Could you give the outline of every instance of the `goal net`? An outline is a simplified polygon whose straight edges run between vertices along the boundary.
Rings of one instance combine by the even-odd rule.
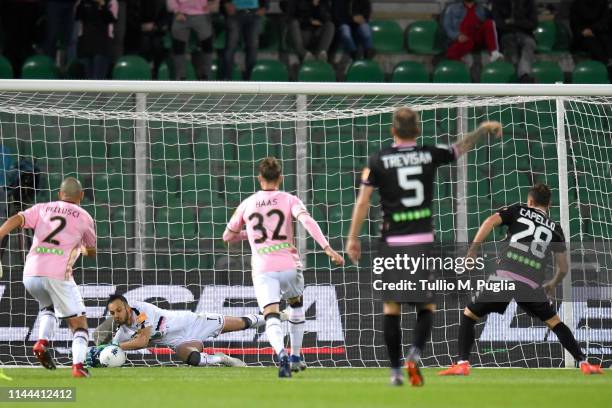
[[[200,94],[195,84],[191,92],[159,92],[153,83],[148,92],[97,92],[0,91],[0,134],[6,191],[0,202],[9,215],[33,204],[56,198],[62,178],[73,175],[86,187],[83,207],[95,218],[99,251],[95,259],[79,259],[73,273],[86,303],[91,331],[106,319],[105,300],[112,293],[124,294],[131,300],[147,300],[163,308],[212,312],[238,316],[257,311],[250,273],[249,245],[227,248],[221,239],[225,226],[238,203],[257,190],[257,163],[268,155],[282,160],[285,190],[301,197],[335,249],[343,249],[362,170],[370,154],[391,143],[391,114],[396,107],[408,106],[420,112],[422,133],[419,144],[450,144],[485,120],[502,121],[504,138],[483,141],[461,161],[437,170],[433,211],[437,242],[466,242],[473,238],[481,222],[502,206],[524,201],[528,186],[543,181],[553,188],[552,220],[560,221],[573,248],[571,280],[565,282],[559,310],[592,361],[608,366],[612,360],[612,283],[611,279],[612,195],[612,97],[466,96],[449,85],[449,95],[427,96],[411,95],[411,88],[395,87],[392,94],[353,95],[354,88],[314,95],[294,93],[236,93],[236,88]],[[388,364],[382,333],[382,305],[371,288],[373,277],[368,261],[378,239],[381,214],[377,193],[360,237],[365,255],[359,266],[335,267],[301,229],[296,240],[304,261],[306,325],[304,354],[308,364],[324,366],[377,367]],[[494,314],[477,326],[477,340],[472,363],[490,367],[561,367],[568,361],[554,335],[541,323],[511,304],[504,315]],[[4,274],[0,281],[0,363],[4,365],[35,365],[30,349],[38,335],[38,306],[21,284],[25,254],[31,243],[30,233],[18,231],[2,242]],[[466,291],[438,292],[432,339],[422,357],[425,366],[449,365],[456,355],[459,318],[472,293]],[[264,331],[249,330],[222,335],[205,343],[208,351],[220,350],[244,359],[251,365],[272,364],[273,358]],[[128,355],[132,365],[176,364],[170,349],[153,348]],[[68,363],[70,333],[63,322],[54,333],[53,350],[60,363]],[[410,344],[416,312],[407,306],[402,315],[404,345]],[[495,231],[494,239],[502,240],[502,231]]]

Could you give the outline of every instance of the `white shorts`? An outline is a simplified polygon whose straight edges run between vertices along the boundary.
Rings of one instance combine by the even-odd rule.
[[[196,319],[191,323],[189,327],[184,330],[168,333],[159,341],[167,346],[175,348],[181,344],[192,341],[198,341],[203,342],[210,338],[215,338],[220,334],[224,326],[224,316],[220,314],[210,313],[199,313]]]
[[[23,281],[24,285],[29,294],[38,301],[40,310],[53,306],[55,314],[58,318],[64,318],[85,315],[86,311],[82,297],[76,284],[73,280],[63,280],[55,279],[43,276],[24,276]]]
[[[304,281],[302,272],[294,269],[285,271],[273,272],[262,272],[253,275],[253,282],[256,296],[259,308],[263,311],[264,307],[271,304],[278,303],[283,299],[288,299],[301,296],[304,290]]]

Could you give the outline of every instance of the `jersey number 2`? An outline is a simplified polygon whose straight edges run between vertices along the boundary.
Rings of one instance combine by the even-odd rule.
[[[66,221],[64,217],[56,216],[51,218],[50,217],[50,221],[58,221],[60,222],[58,226],[48,235],[43,240],[43,242],[49,243],[55,245],[60,245],[60,241],[53,239],[53,238],[64,229],[66,225]]]
[[[414,191],[414,197],[408,198],[403,198],[401,202],[404,207],[413,207],[420,206],[424,200],[424,188],[423,183],[419,180],[409,178],[412,176],[422,174],[422,166],[415,166],[411,167],[397,168],[397,175],[399,186],[406,191]]]
[[[265,216],[269,217],[273,215],[278,215],[278,221],[273,233],[272,240],[283,240],[288,237],[284,235],[280,235],[280,231],[284,223],[285,219],[283,212],[277,209],[274,209],[269,211]],[[264,242],[268,239],[266,230],[263,225],[264,217],[261,213],[254,213],[249,216],[249,221],[255,218],[257,218],[258,223],[253,226],[253,229],[261,232],[261,237],[255,240],[254,242],[259,244]]]

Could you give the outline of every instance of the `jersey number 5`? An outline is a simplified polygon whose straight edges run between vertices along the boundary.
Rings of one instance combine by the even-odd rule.
[[[397,175],[399,186],[406,191],[414,191],[414,197],[408,198],[404,198],[400,201],[404,207],[413,207],[420,206],[424,200],[424,188],[423,183],[419,180],[409,178],[412,176],[422,174],[422,166],[415,166],[411,167],[397,168]]]
[[[285,219],[283,212],[277,209],[274,209],[269,211],[265,216],[269,217],[273,215],[278,215],[278,221],[273,233],[272,240],[283,240],[288,237],[284,235],[280,235],[280,231],[284,223]],[[256,239],[254,242],[258,244],[266,241],[268,239],[266,230],[263,225],[264,217],[261,213],[253,213],[248,217],[249,221],[257,217],[257,224],[253,225],[253,229],[261,232],[261,237]]]

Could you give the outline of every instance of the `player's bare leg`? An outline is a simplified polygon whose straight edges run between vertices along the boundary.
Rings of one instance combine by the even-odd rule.
[[[449,375],[461,375],[465,376],[469,375],[470,371],[469,357],[475,338],[475,325],[480,318],[480,317],[474,314],[470,309],[466,307],[462,315],[459,330],[458,342],[459,354],[459,360],[456,364],[452,364],[451,367],[438,373],[438,375],[446,376]]]
[[[303,307],[303,296],[293,297],[287,300],[289,305],[288,312],[289,330],[290,338],[291,352],[289,357],[291,370],[293,372],[297,372],[305,370],[307,367],[301,355],[301,350],[303,341],[305,321],[305,313]]]
[[[419,368],[421,354],[429,337],[430,337],[433,321],[433,314],[436,308],[436,304],[430,303],[422,306],[417,309],[417,319],[414,331],[414,337],[413,342],[406,360],[406,368],[409,380],[412,386],[421,386],[424,384],[424,380]]]
[[[230,332],[246,330],[252,328],[256,329],[264,326],[266,322],[263,315],[250,314],[242,317],[228,316],[224,316],[224,325],[221,333],[225,333]]]
[[[70,329],[73,334],[72,347],[73,364],[72,365],[72,377],[88,377],[91,375],[84,366],[88,348],[89,336],[86,315],[82,315],[81,316],[77,316],[65,318]]]
[[[43,367],[52,370],[57,368],[49,351],[50,345],[50,341],[53,336],[54,331],[57,324],[57,319],[54,313],[53,306],[45,307],[41,309],[39,320],[39,331],[38,340],[33,347],[33,353]]]
[[[582,372],[587,375],[596,374],[603,374],[602,368],[598,365],[588,363],[586,356],[582,351],[579,345],[571,331],[560,319],[558,315],[556,315],[545,321],[550,330],[554,332],[557,337],[564,348],[570,352],[576,361],[577,361]]]
[[[266,321],[266,334],[270,343],[279,359],[279,378],[287,378],[291,377],[291,371],[289,361],[289,357],[284,347],[284,337],[281,325],[279,305],[277,302],[264,307],[264,317]]]
[[[197,366],[223,365],[230,367],[243,367],[247,365],[240,360],[229,356],[223,353],[216,353],[212,355],[207,353],[203,352],[203,342],[195,340],[180,344],[176,349],[177,357],[188,365]]]
[[[384,338],[391,366],[391,374],[390,381],[392,386],[399,386],[403,385],[403,375],[401,369],[401,352],[402,344],[400,320],[401,310],[401,305],[396,302],[384,302],[383,307],[383,326]]]

